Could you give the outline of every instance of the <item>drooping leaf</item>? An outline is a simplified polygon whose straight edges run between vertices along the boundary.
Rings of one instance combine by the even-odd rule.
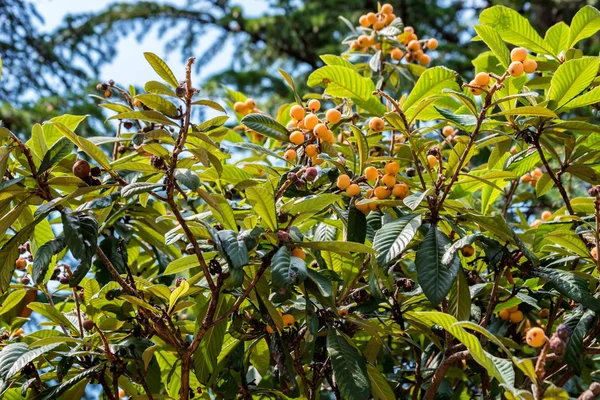
[[[302,259],[292,256],[288,248],[284,246],[279,249],[274,255],[271,262],[271,271],[273,286],[277,289],[289,289],[295,285],[299,284],[307,278],[307,268],[305,263]]]
[[[570,272],[554,269],[540,267],[531,271],[533,275],[550,281],[556,288],[561,293],[565,296],[578,302],[596,312],[600,312],[600,300],[594,297],[590,292],[587,280]]]
[[[38,284],[42,284],[47,273],[49,265],[52,260],[52,257],[60,252],[65,248],[66,244],[65,238],[61,235],[54,239],[47,242],[39,248],[34,259],[33,266],[33,270],[32,279]]]
[[[177,126],[177,124],[159,112],[154,110],[143,110],[139,111],[135,111],[125,112],[109,117],[108,120],[124,120],[128,119],[139,120],[160,124],[172,126]]]
[[[251,187],[246,189],[246,196],[248,200],[253,207],[257,215],[261,217],[266,226],[273,232],[277,231],[277,222],[275,204],[273,195],[269,190],[264,187]]]
[[[391,222],[386,223],[376,232],[373,243],[373,248],[378,252],[377,259],[379,265],[383,267],[391,262],[401,255],[415,235],[421,224],[421,215],[410,214],[399,218]]]
[[[177,181],[189,189],[195,191],[200,187],[200,179],[197,173],[190,169],[180,168],[176,168],[174,174],[174,176]]]
[[[45,153],[41,163],[38,169],[38,174],[41,174],[51,168],[55,165],[61,160],[72,152],[74,147],[71,141],[67,138],[64,137],[60,139]]]
[[[489,26],[481,25],[475,25],[474,28],[478,35],[485,43],[490,49],[494,55],[500,62],[502,66],[507,70],[511,62],[510,53],[507,47],[499,33],[496,30]]]
[[[282,125],[274,119],[265,114],[247,114],[241,121],[246,127],[263,135],[284,142],[289,142],[289,133],[285,126]]]
[[[338,387],[344,399],[353,400],[365,400],[371,395],[371,385],[368,374],[366,362],[362,354],[353,346],[349,343],[345,336],[332,327],[330,327],[327,336],[327,350],[331,358],[331,362],[333,369],[333,373]]]
[[[568,341],[564,355],[564,358],[567,363],[575,372],[577,374],[581,374],[582,364],[581,355],[584,353],[583,340],[588,331],[593,325],[593,324],[596,319],[596,313],[591,310],[586,310],[581,317],[572,331]]]

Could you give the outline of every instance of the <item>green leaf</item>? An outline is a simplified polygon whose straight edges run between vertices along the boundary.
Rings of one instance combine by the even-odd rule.
[[[353,135],[357,142],[358,153],[359,157],[358,170],[359,173],[363,171],[365,167],[366,162],[368,161],[369,155],[369,145],[367,140],[364,134],[359,128],[354,125],[350,125],[350,128],[353,134]]]
[[[2,249],[0,249],[0,292],[4,293],[8,288],[15,269],[15,263],[20,254],[18,249],[20,244],[25,243],[33,232],[36,224],[40,221],[40,218],[22,229],[3,245]]]
[[[575,301],[596,312],[600,311],[600,300],[594,297],[589,290],[589,285],[587,280],[570,272],[554,269],[539,267],[531,271],[532,275],[542,278],[551,282],[556,289],[565,296]]]
[[[377,251],[366,245],[359,243],[354,242],[332,241],[318,241],[313,242],[302,242],[298,243],[298,246],[317,250],[329,251],[337,253],[348,253],[352,252],[363,253],[376,253]]]
[[[518,12],[504,6],[494,6],[484,10],[480,15],[479,20],[482,24],[490,27],[496,31],[502,38],[505,42],[524,47],[535,53],[547,54],[556,56],[552,47],[542,39],[531,25],[527,19]]]
[[[52,123],[61,134],[67,138],[74,144],[77,146],[93,159],[102,167],[105,169],[110,170],[110,165],[107,158],[105,153],[96,145],[87,139],[76,134],[67,126],[60,122],[57,121]]]
[[[366,362],[362,354],[353,346],[348,341],[345,336],[332,327],[329,327],[327,338],[327,350],[331,359],[335,380],[343,398],[350,400],[365,400],[371,395],[371,386],[367,369]]]
[[[214,101],[207,99],[201,99],[203,100],[198,100],[193,102],[192,105],[198,105],[205,106],[217,111],[221,112],[226,113],[226,110],[218,103]]]
[[[195,191],[199,188],[201,184],[200,179],[197,173],[189,169],[177,168],[174,173],[174,176],[177,181],[182,184],[190,190]]]
[[[345,241],[359,243],[363,244],[365,242],[367,231],[367,220],[365,214],[359,210],[355,207],[351,206],[348,212],[348,219],[347,226],[345,232]]]
[[[63,344],[60,342],[56,343],[31,349],[21,354],[21,356],[13,362],[9,370],[4,377],[5,380],[9,379],[15,375],[29,363],[35,360],[39,357],[59,346]]]
[[[84,277],[87,270],[91,264],[92,258],[96,251],[98,232],[98,224],[92,213],[85,212],[74,214],[69,208],[63,208],[61,212],[64,236],[67,245],[74,257],[81,261],[81,265],[79,266],[77,271],[71,278],[70,285],[74,286],[80,282]],[[81,267],[81,272],[78,271]]]
[[[178,82],[175,76],[167,64],[159,57],[153,53],[149,52],[145,52],[144,56],[156,73],[174,88],[179,86]]]
[[[283,157],[275,152],[269,149],[257,144],[246,142],[240,142],[238,143],[232,143],[231,146],[253,151],[264,154],[264,155],[273,157],[285,161]]]
[[[547,193],[548,191],[554,187],[554,181],[553,181],[548,173],[544,173],[540,178],[536,184],[535,189],[537,198],[538,197],[540,197]]]
[[[357,106],[375,115],[382,115],[386,112],[386,108],[373,93],[376,89],[374,83],[370,78],[361,76],[358,72],[351,68],[337,65],[325,66],[316,70],[309,76],[307,84],[310,87],[320,86],[325,87],[325,94],[335,97],[351,99]]]
[[[565,22],[560,21],[551,27],[547,30],[544,38],[546,42],[550,45],[554,52],[555,55],[569,48],[569,27]]]
[[[22,301],[26,294],[27,290],[22,289],[20,290],[11,291],[1,304],[0,309],[0,316],[8,312],[13,311],[16,306]]]
[[[373,249],[378,252],[377,259],[378,264],[383,267],[389,264],[401,255],[416,234],[418,229],[421,225],[421,215],[410,214],[387,223],[380,228],[376,233],[373,242]]]
[[[286,82],[290,87],[291,88],[297,103],[298,104],[302,106],[303,105],[302,100],[299,95],[296,88],[292,78],[289,74],[281,69],[278,69],[278,71],[282,76]]]
[[[553,100],[557,103],[555,109],[559,109],[585,90],[592,82],[596,76],[599,62],[597,58],[593,57],[583,57],[585,58],[573,59],[567,61],[559,66],[552,77],[548,95],[548,100]]]
[[[292,215],[295,215],[301,213],[313,213],[324,209],[342,198],[340,195],[334,194],[320,194],[318,195],[311,195],[299,198],[289,202],[282,207],[282,211],[286,212]]]
[[[74,332],[78,332],[77,328],[72,324],[70,320],[53,306],[49,304],[46,304],[38,302],[33,302],[27,305],[31,310],[38,313],[43,316],[47,318],[51,321],[59,325],[64,325],[69,331]]]
[[[69,155],[73,151],[74,147],[71,141],[67,138],[63,137],[56,142],[44,155],[43,159],[38,169],[38,174],[41,174],[55,165],[61,160],[65,157]]]
[[[494,55],[500,62],[504,69],[508,69],[511,62],[510,53],[508,48],[505,44],[500,35],[496,30],[489,26],[481,25],[475,25],[474,28],[478,35],[490,49]]]
[[[150,192],[154,189],[165,186],[163,184],[144,182],[135,182],[125,186],[121,190],[121,195],[124,197],[130,197],[138,194]]]
[[[456,283],[450,293],[448,305],[449,313],[455,317],[458,321],[469,321],[471,314],[471,296],[468,283],[463,270],[461,269],[457,275]]]
[[[451,89],[455,91],[460,91],[457,81],[457,76],[455,72],[445,67],[434,67],[428,69],[420,76],[405,102],[401,107],[410,121],[415,108],[429,97],[439,95],[443,92],[444,89]]]
[[[246,127],[261,134],[283,142],[289,142],[289,131],[276,120],[265,114],[259,114],[255,113],[246,115],[241,121]]]
[[[574,371],[577,375],[581,375],[582,365],[582,361],[581,356],[584,352],[583,340],[589,329],[593,326],[596,319],[596,313],[591,310],[586,310],[571,333],[571,335],[567,343],[566,349],[564,354],[564,358],[567,363]]]
[[[292,256],[288,248],[286,247],[281,247],[274,255],[271,264],[272,285],[277,289],[290,289],[295,285],[299,284],[307,278],[307,268],[305,263],[302,259]]]
[[[570,109],[577,108],[600,102],[600,86],[596,86],[591,90],[575,98],[564,106],[566,109]]]
[[[460,268],[460,259],[456,254],[446,263],[442,260],[447,248],[452,245],[451,240],[436,225],[432,225],[419,247],[417,251],[415,262],[419,284],[422,288],[425,295],[433,304],[438,304],[445,299],[453,285]]]
[[[184,297],[190,288],[189,283],[185,280],[180,281],[180,285],[173,290],[170,295],[169,302],[168,314],[172,314],[171,313],[179,300]]]
[[[157,94],[141,94],[134,97],[148,107],[165,114],[170,117],[176,117],[179,113],[177,107],[171,102],[165,99]]]
[[[374,399],[375,400],[395,400],[396,397],[393,391],[383,375],[378,371],[378,369],[370,364],[367,364],[367,371],[369,379],[371,386],[371,393]]]
[[[123,120],[127,119],[140,120],[160,124],[172,126],[177,126],[177,123],[174,122],[166,117],[161,113],[157,111],[153,110],[144,110],[140,111],[133,111],[120,113],[116,115],[109,117],[108,120]]]
[[[242,267],[249,263],[249,259],[248,250],[243,240],[239,240],[237,233],[231,230],[222,230],[217,232],[218,244],[219,249],[222,255],[226,260],[230,268],[230,272],[236,285],[239,286],[243,283],[243,275]]]
[[[566,48],[573,48],[579,41],[592,36],[600,29],[600,11],[590,5],[586,5],[578,11],[572,19],[569,34],[569,41]]]
[[[144,89],[147,93],[150,93],[166,95],[173,97],[176,97],[176,94],[171,88],[164,84],[160,82],[156,81],[150,81],[145,84]]]
[[[256,213],[262,220],[269,229],[273,232],[277,232],[277,224],[274,194],[269,190],[263,187],[250,187],[245,190],[245,192],[247,199],[253,207]]]
[[[32,278],[38,285],[43,283],[48,270],[48,268],[53,256],[61,252],[66,247],[66,242],[62,235],[47,242],[38,249],[33,262],[33,269]]]
[[[553,111],[541,106],[525,106],[502,111],[494,114],[491,116],[504,116],[508,115],[523,116],[538,116],[542,117],[559,118]]]

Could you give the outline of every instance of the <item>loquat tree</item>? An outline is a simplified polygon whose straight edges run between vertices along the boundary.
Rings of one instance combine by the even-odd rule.
[[[474,80],[467,81],[436,58],[437,40],[423,37],[394,14],[393,5],[384,4],[353,22],[343,55],[322,54],[323,66],[311,72],[306,84],[323,92],[300,93],[289,74],[279,71],[295,99],[272,116],[260,110],[260,102],[230,89],[224,104],[205,98],[192,80],[194,57],[179,77],[153,52],[144,55],[161,80],[147,82],[142,93],[121,88],[112,81],[97,84],[99,104],[115,123],[115,135],[85,137],[75,132],[86,117],[66,114],[34,126],[30,135],[0,127],[0,293],[0,393],[4,399],[157,398],[290,398],[383,399],[502,398],[515,399],[594,398],[600,394],[596,373],[599,367],[600,186],[597,178],[600,128],[595,118],[600,98],[600,57],[583,54],[577,44],[600,31],[600,11],[585,5],[568,24],[560,21],[541,36],[519,12],[499,5],[483,10],[474,29],[488,50],[473,60]],[[209,107],[218,116],[199,122],[192,110]]]

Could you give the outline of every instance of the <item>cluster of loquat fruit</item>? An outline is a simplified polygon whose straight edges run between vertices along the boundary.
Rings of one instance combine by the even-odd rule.
[[[537,64],[535,60],[527,59],[528,54],[526,49],[518,46],[511,51],[511,62],[505,74],[507,74],[513,77],[518,77],[525,73],[534,73],[537,69]],[[504,77],[497,77],[490,73],[480,72],[475,77],[468,85],[470,92],[474,95],[480,95],[487,91],[487,89],[491,82],[492,77],[496,80],[502,80]]]
[[[324,122],[319,117],[318,111],[322,108],[319,100],[313,99],[307,102],[307,109],[300,105],[295,105],[290,108],[290,115],[292,119],[288,125],[288,129],[294,129],[289,138],[290,142],[296,147],[290,146],[284,154],[284,158],[290,162],[296,161],[298,155],[297,150],[303,147],[303,154],[310,160],[312,165],[320,165],[325,161],[318,158],[321,143],[327,143],[332,144],[336,141],[334,135],[330,128],[340,122],[342,118],[341,112],[337,108],[329,109],[324,115]]]
[[[412,27],[406,26],[403,33],[399,34],[392,42],[386,51],[393,60],[400,61],[403,59],[408,62],[418,63],[424,66],[428,65],[431,60],[429,55],[425,54],[424,50],[435,50],[438,46],[438,42],[435,38],[419,40]],[[365,34],[361,35],[349,45],[351,49],[364,52],[371,48],[379,51],[382,47],[381,42],[385,36],[377,33],[391,24],[396,18],[393,12],[393,6],[387,3],[382,5],[378,13],[370,12],[359,17],[359,25],[365,30]],[[371,36],[366,34],[367,30],[372,30]],[[386,36],[385,40],[390,40]],[[400,46],[404,46],[403,50]]]
[[[279,312],[279,313],[282,319],[283,326],[286,328],[293,326],[295,322],[295,317],[291,314],[285,314],[280,311]],[[274,330],[271,326],[267,324],[265,328],[268,334],[273,334]]]
[[[250,98],[249,98],[242,102],[235,102],[233,107],[235,112],[244,116],[250,113],[255,112],[256,108],[256,104],[254,100]]]
[[[539,168],[535,168],[534,170],[529,173],[524,174],[520,179],[522,183],[528,184],[533,187],[535,188],[537,182],[541,177],[543,175],[543,171]]]
[[[16,270],[23,271],[25,272],[23,276],[19,278],[19,282],[24,285],[28,285],[31,281],[26,270],[29,262],[33,261],[33,255],[31,254],[31,248],[29,243],[25,243],[25,244],[18,246],[19,253],[20,255],[15,262],[15,266]],[[30,253],[28,256],[25,256],[25,253]]]
[[[503,320],[509,320],[513,323],[519,323],[524,319],[524,315],[523,312],[518,309],[518,306],[514,306],[509,308],[505,309],[499,311],[498,316]]]

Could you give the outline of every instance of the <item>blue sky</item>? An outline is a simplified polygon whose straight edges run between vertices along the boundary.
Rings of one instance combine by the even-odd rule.
[[[157,32],[154,30],[148,33],[142,41],[138,42],[134,33],[122,39],[118,45],[118,52],[114,57],[111,63],[102,68],[99,77],[103,80],[113,79],[123,84],[133,84],[141,87],[148,80],[156,79],[156,75],[144,58],[142,53],[148,51],[155,53],[166,60],[178,77],[183,73],[184,65],[180,56],[175,52],[165,55],[164,46],[165,40],[158,38]],[[92,1],[74,0],[33,0],[45,22],[43,29],[50,32],[61,23],[65,15],[102,10],[116,0],[96,0]],[[225,47],[218,57],[214,58],[210,63],[202,68],[199,78],[203,79],[225,68],[229,65],[234,53],[234,47],[232,43],[226,43]],[[269,8],[266,0],[241,0],[236,2],[243,7],[245,14],[250,16],[264,13]],[[208,33],[205,43],[210,46],[217,33],[213,31]],[[184,5],[186,1],[178,0],[168,2],[177,5]],[[201,47],[196,50],[199,56],[202,52],[203,48]],[[135,64],[135,68],[123,68],[124,65],[131,66]],[[135,2],[132,0],[121,0],[121,2]]]

